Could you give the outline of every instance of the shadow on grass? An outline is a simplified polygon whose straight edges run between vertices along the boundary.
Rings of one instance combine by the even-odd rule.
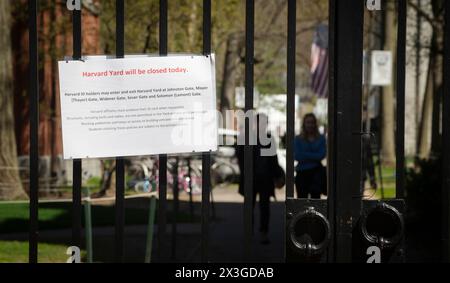
[[[39,241],[40,249],[49,245],[70,246],[71,242],[72,216],[72,202],[56,202],[54,203],[39,203],[39,231],[41,234]],[[22,247],[21,243],[28,245],[29,219],[29,203],[0,203],[0,241],[16,249],[18,254],[22,250],[27,253],[27,249]],[[91,205],[91,217],[93,232],[94,261],[105,262],[109,262],[113,260],[114,256],[114,245],[115,205]],[[141,248],[138,252],[140,256],[130,259],[136,261],[145,255],[145,235],[149,219],[149,207],[150,199],[146,198],[140,199],[125,200],[125,228],[126,238],[135,237],[133,230],[129,231],[129,226],[143,226],[144,236],[139,235],[138,244]],[[176,218],[176,223],[196,223],[200,222],[200,217],[195,214],[191,216],[189,210],[181,209],[190,205],[180,202],[180,209]],[[169,202],[167,213],[167,224],[171,225],[175,219],[174,214],[171,210],[171,202]],[[82,219],[83,225],[85,220],[85,213],[83,208],[82,213]],[[157,227],[158,212],[156,209],[155,224]],[[83,239],[82,248],[85,247],[84,234]],[[101,233],[98,233],[99,228],[104,228]],[[51,231],[51,233],[45,233],[45,231]]]
[[[43,203],[39,204],[39,231],[52,230],[71,229],[72,225],[72,203],[63,202],[65,203]],[[24,203],[16,204],[9,203],[5,204],[0,204],[0,234],[28,233],[29,229],[29,205]],[[115,206],[95,205],[91,205],[92,227],[106,227],[115,225]],[[149,208],[142,207],[131,207],[126,203],[125,212],[125,225],[144,225],[148,224]],[[188,212],[180,211],[177,216],[177,223],[199,222],[201,220],[197,214],[192,220]],[[172,211],[168,211],[167,215],[168,223],[173,222],[174,218]],[[83,222],[85,218],[84,209],[82,213]],[[158,214],[158,210],[154,213]]]
[[[177,223],[194,224],[177,226],[176,241],[172,233],[173,203],[169,200],[167,209],[168,213],[167,218],[166,236],[162,243],[158,243],[158,235],[154,233],[152,258],[152,262],[201,262],[201,228],[199,222],[200,218],[201,206],[198,202],[194,203],[194,217],[192,222],[190,218],[189,202],[180,201],[180,212],[177,218]],[[210,221],[208,257],[212,262],[241,262],[243,257],[244,245],[243,237],[244,233],[243,203],[227,203],[215,202],[215,213],[211,212],[211,216],[217,216]],[[71,228],[72,222],[71,203],[40,204],[40,226],[39,249],[43,253],[39,257],[40,262],[44,261],[47,253],[56,253],[63,258],[67,258],[62,247],[67,247],[71,245]],[[125,213],[126,223],[124,238],[124,262],[144,262],[145,257],[148,215],[148,198],[136,203],[130,204],[127,200]],[[92,206],[93,232],[93,256],[94,262],[115,262],[115,232],[114,227],[115,211],[113,206]],[[272,245],[260,245],[258,232],[252,242],[255,262],[279,262],[283,260],[284,203],[274,203],[272,207],[270,237],[272,241]],[[28,245],[28,205],[12,206],[0,204],[0,241],[17,241],[24,245]],[[255,218],[259,224],[259,208],[255,208]],[[56,245],[55,249],[45,249],[44,244]],[[20,258],[27,258],[27,249],[22,247],[21,252],[25,254]],[[11,244],[10,252],[18,249],[16,244]],[[84,235],[81,247],[85,248]],[[9,209],[6,214],[2,213],[7,207]],[[7,260],[11,257],[6,255]]]

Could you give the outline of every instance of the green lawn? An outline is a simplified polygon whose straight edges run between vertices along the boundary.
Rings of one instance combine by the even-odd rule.
[[[396,185],[395,168],[391,167],[382,167],[383,186],[384,190],[384,198],[387,199],[395,198],[396,194],[396,190],[395,187]],[[375,172],[378,185],[378,189],[375,196],[376,198],[381,199],[382,195],[381,186],[379,182],[379,177],[378,168],[376,168]]]
[[[71,202],[63,202],[59,203],[39,203],[39,230],[49,230],[68,229],[72,227]],[[28,232],[29,226],[29,203],[0,203],[0,233],[24,233]],[[109,206],[93,205],[91,209],[92,213],[92,226],[97,227],[114,226],[115,222],[115,210],[114,206]],[[148,208],[125,208],[125,223],[128,225],[144,225],[148,223]],[[190,222],[190,214],[181,210],[177,217],[177,223],[183,223]],[[167,217],[169,224],[174,219],[173,215],[169,210]],[[193,221],[198,222],[200,216],[195,216]],[[82,218],[84,219],[84,209]]]
[[[384,187],[384,199],[391,199],[396,198],[396,194],[395,185],[394,187],[390,186],[392,187]],[[376,193],[376,198],[378,199],[382,199],[382,193],[380,188]]]
[[[396,173],[395,166],[382,166],[381,173],[383,178],[384,198],[387,199],[391,199],[396,197]],[[381,188],[379,181],[379,175],[378,168],[376,165],[375,170],[376,178],[378,185],[378,190],[376,191],[375,198],[381,199],[382,195]],[[407,169],[414,166],[414,157],[406,157],[405,161]],[[378,163],[378,159],[374,158],[375,165]]]
[[[28,203],[0,203],[0,234],[8,234],[15,233],[26,234],[29,230],[29,207]],[[63,202],[59,203],[39,203],[39,231],[49,230],[70,229],[72,228],[71,202]],[[69,258],[66,254],[66,250],[69,245],[70,239],[60,239],[52,243],[40,242],[38,246],[38,262],[47,263],[64,263]],[[28,262],[28,242],[11,240],[0,240],[0,263],[15,263]],[[91,207],[92,217],[92,224],[94,228],[97,227],[114,226],[115,222],[115,210],[114,206],[106,206],[94,205]],[[126,225],[148,225],[148,208],[145,204],[148,199],[144,199],[144,205],[136,206],[140,208],[125,208],[125,221]],[[190,214],[184,211],[180,211],[176,218],[178,223],[183,223],[190,222]],[[167,222],[171,223],[174,218],[170,210],[167,215]],[[198,215],[194,215],[193,221],[197,223],[200,219]],[[82,262],[86,255],[85,251],[82,251]]]
[[[28,263],[28,242],[8,241],[0,241],[0,263]],[[66,255],[67,246],[63,245],[50,244],[44,243],[40,243],[38,250],[38,261],[41,263],[65,263],[68,258],[68,255]],[[85,252],[82,250],[82,259],[85,255]]]

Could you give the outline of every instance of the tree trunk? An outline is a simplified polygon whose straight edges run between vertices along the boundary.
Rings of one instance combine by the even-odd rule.
[[[115,165],[115,161],[109,160],[104,160],[101,162],[102,172],[102,176],[100,184],[100,191],[97,193],[92,195],[92,197],[97,198],[98,198],[106,196],[111,197],[115,195],[115,171],[116,167]]]
[[[40,4],[39,23],[39,41],[40,59],[39,66],[40,90],[39,149],[41,169],[39,173],[42,179],[41,188],[45,191],[54,186],[58,187],[66,182],[65,165],[62,156],[62,146],[59,87],[57,61],[72,55],[72,29],[71,20],[65,4],[58,1],[45,0]],[[21,163],[27,164],[29,152],[29,134],[30,130],[29,119],[29,105],[27,93],[28,79],[28,56],[23,56],[28,53],[28,16],[23,7],[27,6],[27,0],[11,1],[12,7],[12,36],[14,80],[14,109],[16,128],[16,138],[18,142],[18,155]],[[82,24],[83,54],[95,55],[99,53],[100,25],[99,17],[87,1],[83,1]],[[94,7],[100,0],[91,1]]]
[[[441,100],[443,80],[443,56],[442,51],[444,48],[443,36],[444,30],[443,22],[439,21],[436,21],[433,27],[430,51],[430,58],[427,79],[427,83],[422,112],[422,117],[419,141],[419,158],[423,159],[439,153],[441,148],[440,137],[441,113]],[[438,18],[442,10],[443,1],[432,1],[432,10],[435,18]]]
[[[431,56],[435,56],[435,64],[433,70],[434,87],[433,92],[433,104],[432,125],[431,148],[431,154],[434,155],[441,153],[441,135],[440,131],[441,125],[441,101],[443,81],[443,64],[444,60],[443,56],[444,44],[444,26],[442,21],[437,21],[433,29],[433,39],[431,52]],[[436,18],[438,18],[440,13],[443,6],[443,1],[433,1],[433,12]]]
[[[227,40],[223,76],[221,92],[220,109],[223,112],[233,108],[235,100],[235,96],[236,78],[238,70],[240,60],[239,53],[239,36],[235,34],[230,34]]]
[[[421,159],[428,158],[430,150],[432,114],[433,108],[433,88],[434,90],[433,82],[434,84],[433,76],[434,60],[433,56],[430,56],[429,64],[428,69],[426,86],[422,108],[422,112],[420,125],[419,140],[419,144],[418,157]]]
[[[430,153],[432,157],[440,154],[441,150],[441,106],[442,84],[442,80],[438,77],[443,78],[436,72],[440,68],[442,75],[442,63],[437,63],[440,67],[436,66],[434,70],[434,75],[433,77],[435,81],[434,84],[436,87],[433,92],[433,98],[432,121],[431,147]],[[439,57],[438,60],[439,62]]]
[[[395,164],[395,133],[394,126],[395,122],[394,107],[395,103],[394,96],[395,91],[394,88],[394,84],[392,84],[384,88],[382,92],[382,117],[381,138],[382,156],[383,162],[387,165],[391,165]],[[396,44],[396,29],[395,31],[396,22],[395,3],[392,1],[388,1],[385,16],[385,50],[395,50]]]
[[[25,198],[27,197],[23,189],[19,175],[17,157],[17,153],[14,126],[13,103],[13,80],[12,59],[10,34],[11,22],[11,16],[10,1],[0,1],[0,109],[3,109],[0,113],[0,200],[11,200]]]
[[[189,48],[191,51],[195,50],[196,40],[196,29],[197,27],[196,22],[198,15],[197,9],[198,10],[196,1],[192,1],[192,3],[190,3],[190,12],[189,17],[188,32]]]

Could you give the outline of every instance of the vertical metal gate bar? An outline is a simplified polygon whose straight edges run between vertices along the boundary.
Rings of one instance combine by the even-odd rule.
[[[38,55],[38,31],[37,26],[38,4],[38,0],[29,0],[28,4],[29,12],[29,51],[30,85],[29,83],[30,121],[30,182],[29,187],[30,193],[29,218],[30,216],[29,237],[29,263],[38,263],[38,203],[39,177],[38,173],[39,167],[39,148],[38,144],[39,140],[38,132],[39,124],[39,98]]]
[[[251,257],[252,251],[253,218],[253,153],[253,147],[250,143],[250,137],[251,131],[252,123],[251,119],[246,119],[245,124],[245,143],[244,156],[244,173],[245,177],[244,188],[245,192],[244,195],[244,249],[245,257],[248,261]],[[254,105],[254,56],[254,18],[255,14],[254,7],[254,0],[246,0],[246,15],[245,38],[246,42],[245,69],[245,112],[253,111]]]
[[[211,153],[202,153],[202,207],[201,212],[202,216],[201,225],[201,262],[208,262],[209,230],[210,208],[211,177],[210,175],[211,165]],[[211,0],[203,0],[203,54],[207,56],[211,55]]]
[[[327,147],[327,182],[328,196],[327,200],[328,216],[331,230],[334,234],[335,218],[335,207],[334,203],[336,192],[335,168],[336,161],[335,154],[336,130],[335,132],[336,126],[335,95],[336,80],[335,79],[335,31],[336,33],[335,24],[335,14],[336,9],[335,4],[335,0],[329,0],[329,46],[328,50],[329,52],[329,79],[328,110],[328,124]],[[335,262],[335,251],[336,239],[335,235],[332,235],[332,239],[330,243],[328,257],[328,262]]]
[[[201,225],[201,262],[208,262],[209,230],[210,208],[210,199],[211,183],[210,179],[211,157],[210,153],[203,153],[202,160],[202,207],[201,211],[202,216]]]
[[[405,162],[405,107],[405,71],[406,65],[405,61],[406,47],[407,11],[407,5],[406,0],[398,0],[398,21],[397,44],[397,72],[396,77],[397,99],[396,108],[397,106],[396,145],[396,198],[404,198]]]
[[[124,203],[125,177],[124,159],[121,156],[116,159],[116,192],[115,215],[115,256],[116,262],[123,262],[124,250],[124,227],[125,221],[124,212],[125,214]],[[116,58],[124,58],[124,26],[125,24],[124,19],[124,8],[125,10],[124,0],[116,0]]]
[[[286,153],[286,198],[294,198],[294,150],[295,128],[295,108],[296,76],[296,19],[297,15],[296,10],[297,5],[296,0],[289,0],[288,5],[288,21],[287,64],[287,131],[286,146],[287,144]]]
[[[335,171],[336,177],[336,194],[334,199],[336,210],[335,220],[336,240],[336,262],[352,262],[352,229],[359,216],[361,209],[360,185],[361,151],[361,121],[362,113],[361,109],[362,97],[362,72],[363,38],[364,1],[342,0],[335,0],[335,54],[334,76],[336,81],[334,102],[337,115],[334,130],[340,134],[336,136],[334,157],[336,161]]]
[[[165,244],[166,224],[167,194],[167,155],[159,155],[159,190],[158,213],[158,257],[160,261],[162,261],[164,245]],[[167,0],[160,0],[159,4],[160,6],[159,33],[159,51],[161,56],[166,56],[168,52],[168,5]]]
[[[82,194],[81,190],[82,182],[82,160],[78,159],[73,160],[73,175],[72,198],[72,245],[79,247],[81,246],[82,213]],[[82,15],[81,11],[75,9],[73,12],[73,60],[80,60],[82,56],[82,26],[81,19]]]
[[[442,258],[443,262],[450,262],[450,211],[449,207],[450,203],[450,149],[448,145],[450,144],[450,1],[445,1],[445,26],[444,37],[445,41],[444,46],[444,72],[443,77],[444,81],[442,103],[442,128],[443,168],[442,174],[443,178],[442,183],[442,214],[442,245],[443,253]]]
[[[194,208],[193,197],[192,174],[192,164],[191,157],[188,157],[187,159],[188,173],[189,183],[188,181],[189,195],[189,202],[190,218],[191,223],[194,219]]]
[[[173,177],[173,207],[172,228],[172,232],[171,257],[172,261],[176,261],[177,241],[177,220],[179,208],[179,188],[178,171],[179,159],[177,156],[175,159],[175,164],[173,167],[173,173],[172,171]]]
[[[296,36],[297,28],[296,24],[297,14],[297,0],[288,0],[287,39],[287,100],[286,104],[287,114],[287,122],[286,129],[287,127],[286,142],[286,193],[285,198],[294,198],[294,180],[295,176],[294,167],[294,150],[295,128],[295,120],[296,90]],[[286,248],[285,237],[283,237],[283,253],[284,251],[283,258],[286,258]],[[283,219],[285,227],[287,219]],[[284,213],[286,215],[286,207]]]

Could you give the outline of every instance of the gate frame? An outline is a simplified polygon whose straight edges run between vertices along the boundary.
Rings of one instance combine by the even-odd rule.
[[[355,100],[345,94],[352,93],[362,93],[362,52],[364,1],[357,2],[349,0],[329,0],[329,40],[330,44],[329,107],[329,135],[328,182],[329,194],[328,207],[332,228],[335,232],[330,260],[341,262],[351,261],[351,229],[361,210],[361,197],[355,198],[359,193],[359,180],[345,177],[354,176],[353,172],[360,172],[361,139],[361,125],[357,123],[361,117],[360,103],[346,103]],[[39,103],[38,8],[38,0],[28,0],[29,16],[29,74],[30,78],[28,92],[30,104],[30,198],[29,263],[38,263],[39,153]],[[397,172],[396,187],[397,198],[404,198],[405,172],[404,146],[405,116],[405,64],[406,42],[406,19],[407,13],[406,0],[398,0],[398,14],[397,69],[397,97],[396,166]],[[293,139],[295,131],[295,92],[296,0],[288,0],[288,49],[287,64],[288,68],[287,93],[288,98],[287,113],[287,137],[290,138],[287,144],[287,177],[294,173],[293,165],[288,161],[293,161]],[[445,1],[445,38],[442,134],[442,145],[450,144],[450,1]],[[442,231],[443,261],[449,262],[450,208],[450,147],[443,146],[442,215]],[[254,0],[246,0],[246,110],[253,110],[254,26]],[[115,249],[116,261],[123,262],[124,242],[124,160],[118,156],[116,176],[116,204]],[[73,160],[72,244],[79,246],[81,242],[81,186],[82,160]],[[211,184],[209,170],[203,170],[202,217],[202,246],[201,256],[203,262],[208,260],[208,235]],[[251,247],[252,177],[245,180],[244,229],[245,246],[244,253],[246,258],[250,259]],[[124,26],[124,0],[116,0],[116,57],[121,58],[125,55]],[[168,55],[168,0],[160,0],[160,56]],[[207,56],[211,51],[211,0],[203,0],[203,54]],[[81,11],[73,10],[73,59],[77,60],[82,58],[82,42]],[[167,155],[160,155],[160,173],[159,210],[165,212],[167,208]],[[165,238],[167,218],[164,213],[159,213],[158,250],[161,260]],[[211,153],[202,153],[202,168],[211,168]],[[286,181],[286,197],[293,197],[293,180],[289,176]],[[245,171],[246,176],[252,176],[252,158],[246,158]],[[250,157],[252,146],[245,146],[245,156]],[[354,50],[350,53],[344,51],[348,46]],[[248,137],[249,125],[246,121],[246,137]],[[361,95],[357,95],[356,101],[361,103]],[[354,29],[354,33],[345,32]]]

